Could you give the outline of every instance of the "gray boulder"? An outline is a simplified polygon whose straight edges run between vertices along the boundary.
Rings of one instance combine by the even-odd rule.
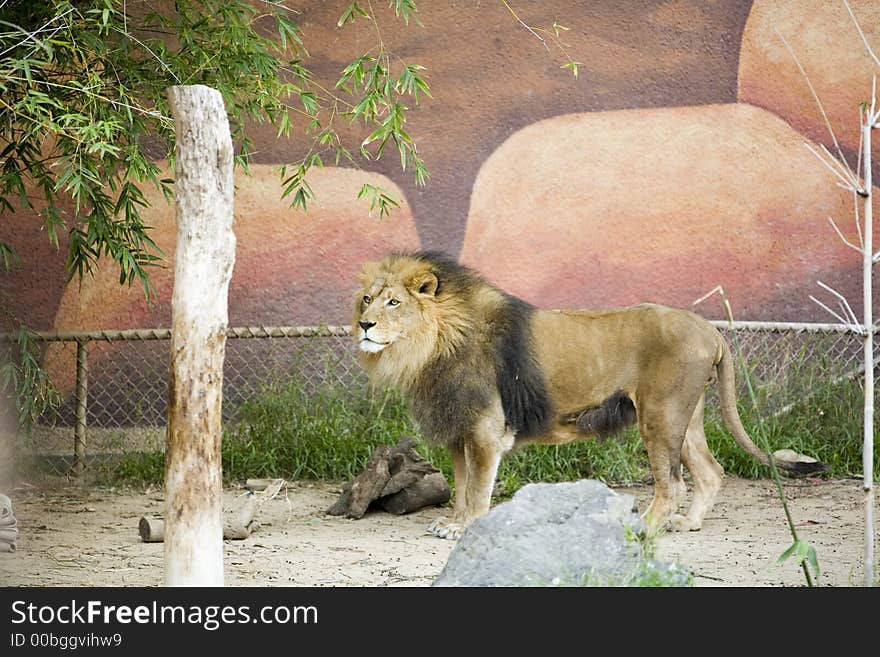
[[[692,578],[687,570],[677,565],[658,562],[649,558],[650,550],[643,539],[644,525],[634,509],[633,496],[617,493],[601,482],[586,479],[575,482],[548,484],[529,484],[521,488],[510,501],[498,505],[468,527],[453,549],[443,570],[434,582],[433,586],[688,586]]]

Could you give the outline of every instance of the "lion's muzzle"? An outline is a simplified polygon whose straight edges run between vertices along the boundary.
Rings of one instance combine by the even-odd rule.
[[[369,353],[377,353],[381,351],[386,347],[388,343],[384,343],[376,340],[371,339],[368,335],[368,331],[376,325],[376,322],[372,322],[362,320],[358,322],[359,328],[359,348],[363,351]]]

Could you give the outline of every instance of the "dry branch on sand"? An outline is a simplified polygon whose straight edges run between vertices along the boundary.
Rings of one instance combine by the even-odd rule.
[[[374,504],[391,513],[400,514],[411,512],[426,506],[443,504],[450,499],[450,490],[445,478],[440,471],[421,457],[414,449],[416,442],[412,437],[404,437],[395,446],[383,445],[377,446],[364,471],[345,487],[337,502],[327,510],[328,515],[343,516],[356,519],[363,517],[369,507]]]

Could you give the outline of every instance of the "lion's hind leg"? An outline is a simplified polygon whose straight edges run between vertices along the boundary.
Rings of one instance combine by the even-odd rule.
[[[705,515],[712,507],[722,484],[723,469],[709,450],[704,430],[703,415],[705,400],[704,395],[700,400],[688,426],[684,443],[682,447],[682,459],[693,480],[694,496],[687,516],[674,515],[671,520],[673,528],[680,531],[696,531],[700,529]]]
[[[650,505],[642,515],[649,534],[653,534],[666,525],[671,515],[676,512],[683,502],[687,489],[682,477],[681,466],[681,452],[687,426],[687,419],[682,419],[678,413],[669,411],[663,403],[654,407],[648,406],[639,409],[639,430],[647,450],[654,481],[654,494]]]

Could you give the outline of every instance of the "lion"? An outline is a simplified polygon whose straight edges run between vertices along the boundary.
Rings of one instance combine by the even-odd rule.
[[[717,374],[723,421],[741,448],[766,466],[770,458],[756,447],[743,427],[736,405],[733,359],[727,342],[711,323],[689,311],[648,303],[618,309],[598,310],[540,310],[493,285],[481,275],[440,252],[396,253],[362,265],[352,327],[360,361],[373,383],[402,391],[425,440],[448,446],[453,461],[455,501],[452,519],[438,517],[427,530],[438,537],[456,539],[472,521],[488,511],[500,458],[515,447],[532,443],[561,444],[584,438],[605,438],[636,424],[647,451],[654,482],[653,500],[642,515],[649,533],[669,525],[673,530],[699,530],[721,487],[723,470],[708,448],[703,425],[705,391]],[[822,469],[824,465],[773,457],[777,468],[800,475]],[[682,477],[682,464],[690,471],[694,496],[686,516],[678,513],[688,489]]]

